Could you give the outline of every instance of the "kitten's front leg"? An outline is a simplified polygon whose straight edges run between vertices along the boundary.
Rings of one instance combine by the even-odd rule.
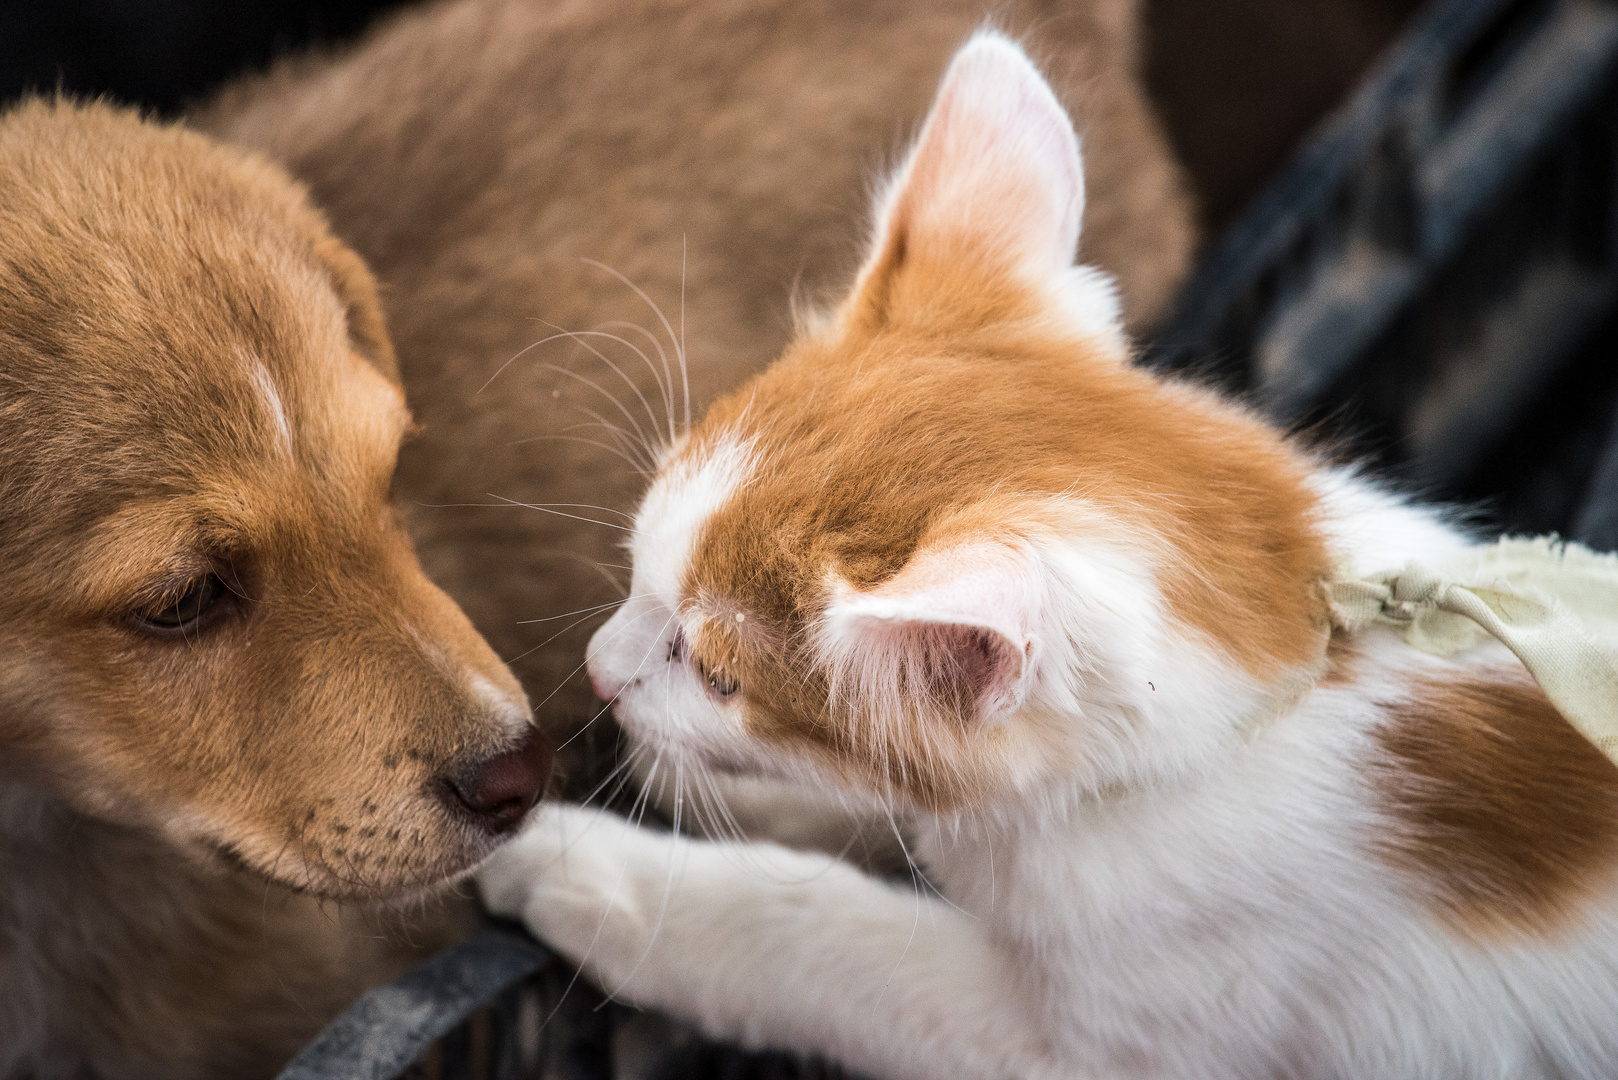
[[[932,1080],[942,1077],[1022,1078],[1054,1074],[1035,1018],[1039,1011],[1015,976],[1013,966],[972,919],[941,903],[895,889],[836,861],[768,845],[724,845],[652,833],[595,810],[551,805],[543,808],[520,836],[499,852],[478,875],[483,895],[493,911],[522,918],[532,931],[581,964],[603,988],[630,1001],[694,1019],[713,1034],[746,1043],[822,1054],[880,1077]]]

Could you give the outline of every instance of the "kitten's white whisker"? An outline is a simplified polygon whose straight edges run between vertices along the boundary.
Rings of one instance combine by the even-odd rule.
[[[562,508],[589,509],[597,510],[618,516],[633,523],[634,515],[618,509],[594,504],[560,503],[529,503],[524,505],[535,507]]]
[[[723,794],[712,775],[703,770],[700,774],[707,786],[704,790],[713,816],[712,832],[727,842],[722,851],[728,861],[760,877],[771,880],[782,880],[758,854],[759,850],[733,815]]]
[[[664,409],[669,441],[673,442],[677,433],[673,399],[672,374],[665,351],[658,340],[641,326],[619,320],[599,324],[594,332],[619,343],[636,354],[648,368],[659,390]],[[623,337],[607,333],[605,327],[620,327],[636,330],[648,339],[659,354],[662,371],[640,347]]]
[[[677,345],[677,352],[682,370],[682,381],[686,388],[686,429],[690,427],[689,386],[685,378],[685,356],[682,315],[682,332],[678,337],[661,310],[640,287],[623,274],[607,265],[585,257],[583,261],[609,273],[633,291],[652,311],[662,325],[670,340]],[[682,260],[682,312],[685,274],[685,258],[683,247]]]
[[[560,750],[586,731],[597,720],[608,712],[616,703],[623,690],[629,686],[631,682],[626,682],[619,692],[599,710],[571,736],[556,748]],[[669,624],[676,616],[671,613],[668,618],[653,639],[653,644],[640,661],[636,668],[637,675],[650,657],[662,643],[662,637]],[[613,635],[614,639],[629,629],[641,618],[654,612],[644,612],[630,620]],[[588,655],[585,662],[577,666],[564,680],[588,665],[589,660]],[[559,691],[560,686],[543,700],[547,701]]]
[[[593,355],[615,373],[632,391],[642,406],[654,431],[661,441],[662,433],[658,426],[658,417],[639,387],[618,365],[584,338],[596,336],[608,338],[634,348],[617,336],[597,331],[564,332]]]
[[[884,994],[897,974],[914,942],[920,923],[923,901],[923,894],[919,882],[919,870],[904,841],[892,812],[891,805],[885,805],[889,822],[899,843],[911,875],[915,901],[915,911],[910,934],[905,945],[883,985]]]
[[[590,618],[586,616],[557,632],[538,644],[527,649],[520,653],[508,658],[503,658],[503,662],[509,665],[513,664],[537,651],[584,622]],[[555,690],[538,704],[543,704],[549,701],[566,683],[570,679],[586,666],[587,661],[578,665],[564,676]],[[538,708],[537,703],[534,708]]]
[[[720,827],[726,830],[737,842],[745,842],[749,839],[744,828],[736,818],[723,791],[712,774],[705,774],[715,812],[718,816]]]
[[[618,447],[614,447],[596,440],[566,435],[540,435],[517,440],[506,445],[513,447],[533,442],[551,440],[573,441],[603,449],[621,458],[643,477],[650,475],[645,465],[628,454]]]
[[[677,354],[680,366],[684,396],[684,423],[686,432],[690,431],[691,421],[691,403],[685,342],[686,320],[685,316],[686,306],[686,291],[688,246],[686,236],[682,235],[682,256],[680,306],[680,328]]]
[[[591,619],[593,613],[583,616],[554,633],[543,641],[508,662],[513,662],[540,648],[543,648]],[[613,603],[620,604],[624,601],[617,601]]]
[[[622,513],[602,507],[590,507],[586,504],[538,504],[524,503],[491,493],[486,493],[497,502],[491,503],[416,503],[425,508],[443,509],[448,508],[495,508],[513,506],[553,513],[576,520],[633,533],[633,528],[580,516],[566,514],[550,508],[558,506],[581,505],[590,508],[606,510],[613,513]],[[624,515],[628,520],[634,520],[628,515]]]
[[[651,770],[643,780],[640,791],[630,808],[628,819],[638,827],[642,826],[645,814],[652,802],[652,795],[659,771],[663,765],[663,756],[660,749],[654,758]]]
[[[673,388],[673,376],[666,351],[657,337],[638,324],[620,320],[599,324],[603,327],[621,327],[634,330],[645,336],[658,353],[664,376],[668,389],[664,399],[668,409],[668,422],[672,440],[674,436],[676,421],[674,413]]]
[[[613,320],[597,324],[587,333],[593,336],[603,337],[620,344],[637,355],[647,367],[661,393],[661,398],[666,406],[669,401],[670,386],[665,383],[666,371],[661,373],[658,365],[652,363],[649,357],[642,348],[620,335],[610,333],[608,327],[618,327],[637,330],[651,342],[653,346],[661,351],[657,339],[643,328],[626,320]]]
[[[581,614],[592,614],[613,607],[621,605],[625,600],[620,599],[552,616],[525,620],[518,620],[516,625],[531,625],[548,622]]]
[[[603,906],[600,918],[593,934],[580,959],[578,967],[563,992],[563,999],[577,981],[588,959],[599,941],[606,923],[614,907],[610,902]],[[612,900],[617,900],[630,867],[630,863],[626,860],[620,870],[609,895]],[[579,837],[573,839],[564,849],[564,853],[582,838],[582,832]],[[561,1005],[560,999],[546,1022],[555,1016]],[[598,1011],[606,1002],[597,1005],[594,1011]]]
[[[722,798],[705,767],[698,766],[693,768],[693,813],[704,833],[727,843],[739,842],[744,839],[733,821],[727,822]]]
[[[668,855],[659,910],[642,953],[631,968],[607,995],[613,999],[628,986],[644,965],[654,948],[665,921],[672,893],[676,858],[690,851],[688,843],[681,837],[679,829],[679,816],[681,797],[681,764],[677,757],[674,764],[675,808],[673,819],[673,841],[668,845]],[[642,792],[649,796],[649,787]],[[659,754],[659,761],[654,766],[654,772],[661,759]]]
[[[478,390],[474,392],[474,397],[480,394],[512,364],[532,350],[550,342],[561,339],[567,336],[564,332],[547,336],[529,344],[521,349],[501,365]]]
[[[535,504],[507,498],[493,493],[487,493],[490,497],[498,500],[502,503],[517,507],[535,510],[574,520],[632,533],[635,531],[630,527],[602,521],[578,515],[569,514],[552,508],[544,504]]]
[[[620,427],[612,423],[595,410],[581,404],[578,409],[593,419],[595,424],[577,424],[564,429],[564,433],[593,427],[600,427],[611,433],[619,442],[621,448],[634,455],[631,461],[636,470],[644,476],[649,476],[655,468],[651,452],[642,442]]]
[[[610,806],[617,806],[625,790],[631,782],[638,779],[637,769],[640,763],[647,755],[643,752],[634,754],[631,758],[632,766],[623,773],[603,801],[603,805]]]
[[[605,775],[590,792],[583,797],[580,802],[587,805],[599,797],[606,788],[616,780],[622,782],[624,777],[630,773],[633,767],[634,757],[630,755],[620,760]],[[609,795],[607,802],[611,799]]]
[[[547,368],[574,379],[595,390],[609,401],[624,415],[640,442],[640,446],[648,453],[649,464],[655,463],[655,455],[651,454],[651,443],[632,412],[619,400],[596,381],[569,369],[553,364],[546,364]]]

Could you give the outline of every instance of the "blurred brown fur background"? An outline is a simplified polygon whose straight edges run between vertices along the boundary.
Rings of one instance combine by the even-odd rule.
[[[1315,122],[1333,107],[1420,5],[1419,0],[1147,0],[1146,82],[1176,151],[1193,181],[1207,237],[1229,222]],[[101,93],[171,115],[239,72],[265,66],[273,57],[313,42],[339,42],[355,38],[379,14],[405,5],[392,0],[2,0],[0,15],[0,102],[30,89]]]

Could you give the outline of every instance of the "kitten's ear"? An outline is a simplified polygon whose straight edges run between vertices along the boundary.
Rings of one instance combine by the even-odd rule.
[[[887,714],[940,713],[969,721],[985,720],[1020,707],[1027,697],[1035,648],[1034,626],[1038,623],[1038,571],[1028,554],[999,543],[974,543],[921,551],[894,577],[870,590],[858,590],[838,581],[820,629],[819,642],[830,671],[834,699],[876,708]]]
[[[995,32],[979,32],[952,60],[915,147],[879,202],[874,248],[858,279],[844,316],[870,324],[886,323],[893,306],[904,302],[894,291],[906,271],[928,267],[946,273],[973,265],[996,272],[1017,271],[1039,284],[1071,271],[1084,210],[1084,185],[1079,146],[1071,121],[1040,73],[1017,45]]]

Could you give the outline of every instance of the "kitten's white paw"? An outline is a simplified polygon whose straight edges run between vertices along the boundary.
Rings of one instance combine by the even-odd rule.
[[[534,934],[579,963],[610,970],[617,959],[641,953],[650,937],[656,914],[656,897],[647,890],[661,888],[674,853],[669,838],[634,826],[612,814],[577,806],[546,804],[536,811],[520,835],[495,853],[477,873],[477,882],[487,907],[495,913],[520,919]]]

